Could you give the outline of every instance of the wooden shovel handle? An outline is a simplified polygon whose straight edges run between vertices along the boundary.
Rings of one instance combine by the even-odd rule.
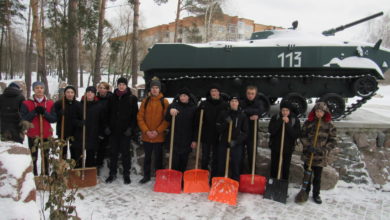
[[[199,154],[200,150],[199,148],[201,147],[201,135],[202,131],[203,119],[204,109],[201,109],[200,114],[200,118],[198,132],[197,142],[196,153],[196,158],[195,169],[198,169]]]
[[[226,158],[225,173],[225,178],[229,177],[228,176],[229,166],[230,150],[230,147],[227,148]],[[232,129],[232,121],[229,122],[228,138],[228,143],[229,145],[231,141]]]
[[[283,162],[283,155],[285,134],[285,123],[283,120],[282,127],[282,133],[281,140],[280,153],[279,157],[278,172],[277,179],[279,180],[281,176],[281,171],[283,163],[282,160]]]
[[[172,166],[172,162],[173,148],[174,139],[175,123],[175,119],[176,115],[172,116],[171,127],[170,144],[169,162],[169,168],[170,170]]]
[[[41,154],[41,175],[45,175],[45,158],[43,142],[43,117],[40,113],[39,115],[39,119],[40,131],[40,146],[41,150],[40,148]]]
[[[254,131],[253,138],[253,149],[252,166],[252,173],[251,184],[254,184],[255,170],[256,152],[257,154],[256,150],[257,142],[257,128],[258,120],[254,120],[254,129],[253,133]]]
[[[313,147],[316,147],[317,146],[318,136],[320,126],[321,122],[321,119],[319,119],[317,123],[316,130],[313,143]],[[311,152],[308,166],[308,170],[311,171],[312,171],[311,166],[312,168],[312,163],[314,156],[313,152],[312,154]]]

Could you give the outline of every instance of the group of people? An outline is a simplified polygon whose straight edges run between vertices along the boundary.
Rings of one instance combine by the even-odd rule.
[[[173,148],[172,169],[184,172],[187,168],[189,156],[193,149],[202,146],[201,168],[211,171],[210,178],[224,175],[227,148],[231,148],[230,155],[231,161],[230,168],[231,178],[238,181],[240,174],[249,172],[247,168],[252,166],[254,133],[257,122],[266,111],[262,101],[257,97],[258,89],[254,86],[247,86],[244,98],[233,95],[226,99],[222,95],[220,87],[214,84],[210,86],[205,100],[198,102],[187,88],[181,89],[170,104],[161,91],[161,82],[155,77],[150,82],[150,91],[139,107],[137,97],[132,94],[126,78],[121,77],[117,81],[117,88],[111,94],[109,83],[101,82],[97,88],[88,86],[80,102],[76,100],[76,89],[68,85],[64,90],[63,98],[54,103],[44,96],[45,85],[40,82],[33,83],[33,97],[25,101],[18,84],[11,83],[0,97],[1,135],[3,140],[12,140],[22,143],[24,138],[21,131],[23,123],[28,122],[27,133],[29,146],[32,150],[36,138],[40,137],[46,140],[53,135],[50,123],[57,123],[56,130],[57,136],[70,141],[70,155],[80,167],[83,146],[86,150],[86,167],[102,167],[105,156],[109,154],[109,175],[104,182],[111,183],[117,178],[118,158],[122,160],[124,184],[130,184],[131,155],[130,150],[131,138],[140,131],[145,155],[143,167],[143,177],[138,183],[143,184],[151,180],[152,155],[154,155],[154,170],[163,169],[163,144],[170,141],[165,139],[170,136],[166,131],[173,132]],[[304,163],[304,168],[308,169],[310,155],[314,154],[312,168],[314,172],[313,185],[313,198],[316,203],[321,203],[320,190],[322,168],[326,165],[328,153],[336,146],[336,130],[331,121],[331,115],[325,103],[317,102],[302,127],[294,109],[294,104],[283,100],[280,105],[280,111],[272,117],[268,127],[270,135],[269,145],[271,149],[271,178],[277,178],[280,151],[283,146],[282,179],[288,179],[291,157],[298,138],[302,141],[303,148],[302,159]],[[34,175],[38,174],[36,166],[37,151],[33,151]],[[197,143],[201,113],[202,117],[201,143]],[[175,117],[175,130],[168,128]],[[285,145],[281,146],[281,136]],[[68,152],[64,150],[64,158]],[[314,139],[318,140],[315,144]]]

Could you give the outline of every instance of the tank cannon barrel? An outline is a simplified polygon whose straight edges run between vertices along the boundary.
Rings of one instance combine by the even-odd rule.
[[[350,23],[345,25],[340,26],[336,28],[330,29],[322,32],[323,35],[328,36],[332,36],[336,33],[340,31],[342,31],[347,28],[354,26],[361,23],[372,19],[383,15],[383,12],[380,12],[375,14],[361,19]]]

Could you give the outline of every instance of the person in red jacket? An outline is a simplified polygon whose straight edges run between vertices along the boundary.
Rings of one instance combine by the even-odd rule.
[[[54,104],[52,100],[48,100],[44,94],[45,88],[44,84],[38,81],[33,83],[33,88],[34,94],[32,98],[25,101],[22,104],[20,112],[23,120],[30,122],[32,125],[27,132],[28,140],[28,144],[31,151],[34,145],[34,140],[42,135],[44,142],[50,137],[52,137],[53,130],[50,124],[56,122],[57,118],[56,114],[53,108]],[[38,175],[36,163],[38,150],[33,151],[35,152],[31,152],[33,161],[34,171],[34,175]],[[47,164],[48,152],[45,152],[45,160],[46,174],[48,174]],[[40,116],[43,120],[42,127],[42,134],[41,133],[41,129]]]

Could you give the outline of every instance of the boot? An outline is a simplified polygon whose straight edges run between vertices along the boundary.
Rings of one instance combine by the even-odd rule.
[[[130,177],[128,176],[124,176],[124,184],[130,184],[131,182]]]
[[[314,196],[313,195],[313,199],[316,204],[322,204],[322,201],[320,196],[318,195]]]
[[[140,184],[144,184],[150,181],[150,177],[143,177],[139,182]]]
[[[104,181],[107,183],[112,183],[116,178],[116,176],[111,175]]]

